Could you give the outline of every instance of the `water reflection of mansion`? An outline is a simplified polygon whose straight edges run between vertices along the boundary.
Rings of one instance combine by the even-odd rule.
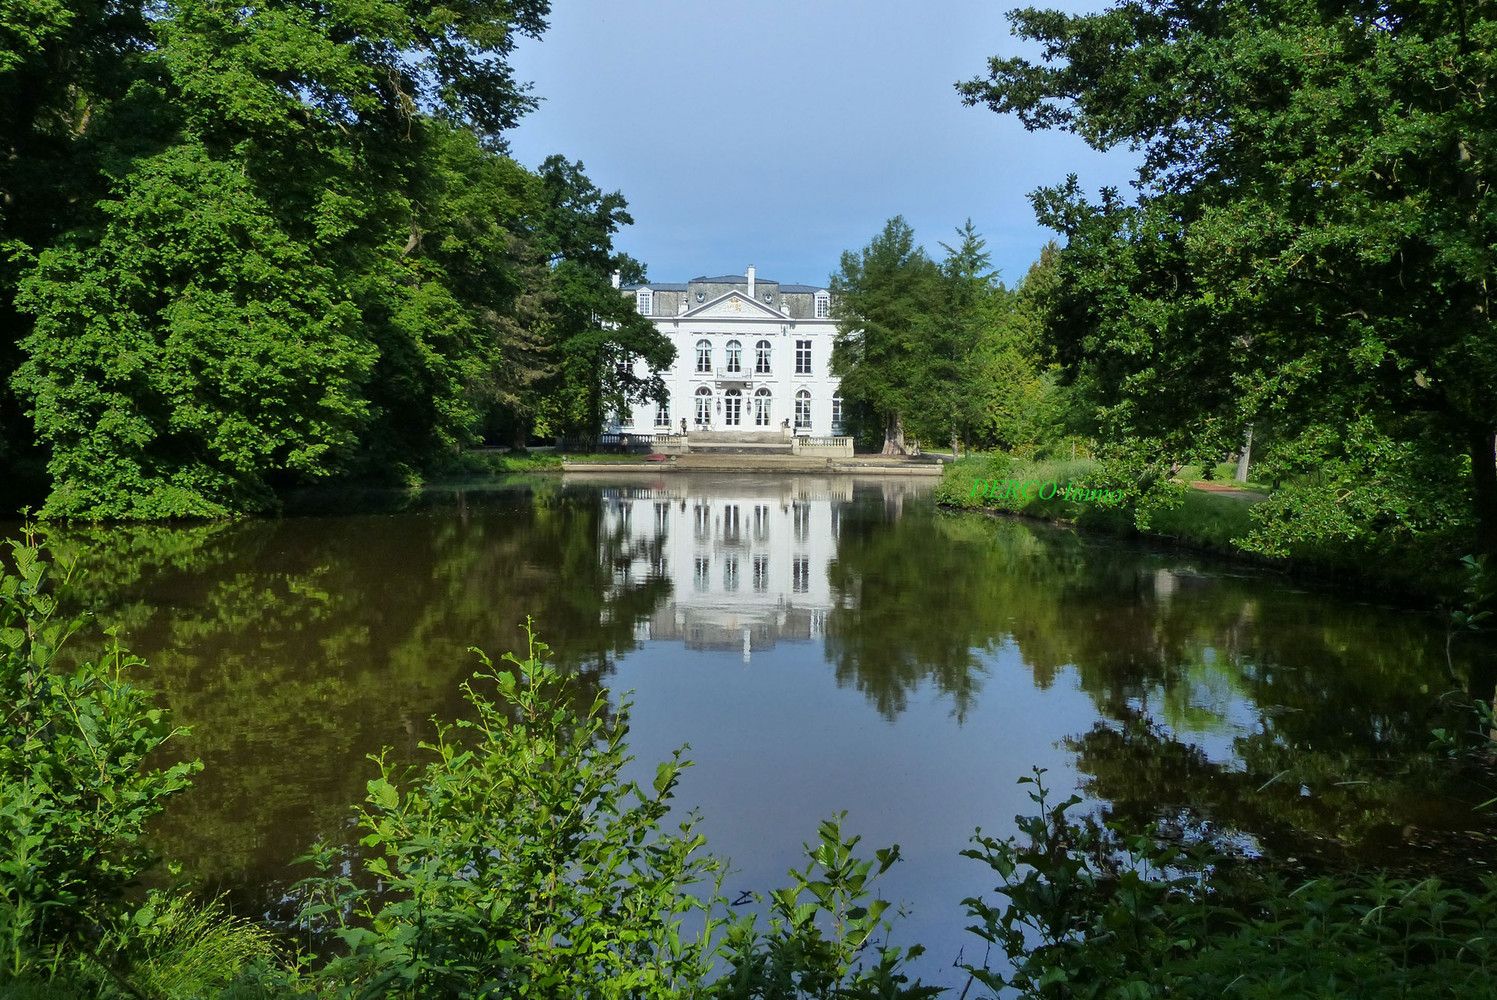
[[[603,493],[605,548],[611,555],[615,588],[622,588],[651,577],[670,581],[673,593],[637,630],[640,640],[681,640],[690,649],[740,650],[744,660],[782,640],[820,639],[832,601],[826,568],[834,557],[844,508],[852,499],[852,481],[803,478],[792,480],[738,480],[727,497],[720,489],[694,495],[685,481],[679,486],[604,489]]]

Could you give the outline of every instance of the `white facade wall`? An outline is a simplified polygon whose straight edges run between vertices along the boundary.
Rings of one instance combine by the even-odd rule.
[[[833,420],[838,383],[829,370],[837,324],[829,318],[798,318],[736,290],[673,316],[651,315],[657,329],[672,340],[677,352],[675,364],[662,373],[669,395],[669,426],[658,425],[655,404],[636,405],[629,414],[621,414],[605,430],[641,433],[679,432],[684,417],[688,428],[725,432],[777,432],[788,419],[792,433],[819,436],[845,433]],[[810,394],[810,426],[796,427],[795,400],[801,390]],[[810,342],[810,371],[804,375],[796,372],[797,341]],[[756,398],[762,389],[769,390],[769,423],[757,423]],[[706,423],[698,423],[696,401],[704,387],[711,402]],[[699,371],[697,345],[704,340],[710,348],[710,371]],[[769,345],[769,373],[757,371],[757,348],[762,342]],[[729,372],[728,346],[736,341],[740,349],[740,372]],[[736,424],[728,396],[736,390],[740,401]],[[624,292],[637,298],[640,288]]]

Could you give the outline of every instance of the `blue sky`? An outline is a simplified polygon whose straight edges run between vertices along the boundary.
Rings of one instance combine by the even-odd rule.
[[[984,72],[988,55],[1033,53],[1009,35],[1003,12],[1016,4],[953,0],[929,0],[919,5],[889,0],[758,0],[750,4],[674,0],[556,0],[549,30],[539,42],[525,41],[513,58],[520,78],[532,81],[543,106],[509,135],[514,156],[533,167],[554,151],[580,161],[600,188],[623,191],[635,220],[616,245],[645,262],[652,280],[675,281],[757,267],[759,276],[786,282],[825,283],[844,250],[864,246],[891,215],[903,214],[933,257],[969,215],[983,235],[1005,282],[1017,282],[1051,234],[1036,224],[1026,193],[1075,171],[1087,187],[1127,184],[1134,159],[1123,149],[1099,154],[1071,135],[1026,132],[1016,120],[960,104],[952,84]],[[1049,5],[1075,10],[1098,8],[1101,3],[1055,0]]]

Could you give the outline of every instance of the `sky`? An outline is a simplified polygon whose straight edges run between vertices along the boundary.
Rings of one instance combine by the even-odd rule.
[[[532,168],[554,152],[583,162],[588,175],[602,190],[622,190],[635,223],[617,236],[615,246],[644,262],[651,280],[668,282],[757,268],[759,277],[789,283],[825,284],[844,252],[865,246],[893,215],[903,215],[933,257],[969,216],[987,241],[994,265],[1007,284],[1018,282],[1052,233],[1036,224],[1027,193],[1075,172],[1086,189],[1128,184],[1135,160],[1126,150],[1094,151],[1072,135],[1026,132],[1015,118],[961,105],[954,82],[984,74],[989,55],[1034,54],[1034,48],[1011,37],[1003,12],[1016,3],[973,0],[799,0],[757,0],[750,4],[680,0],[555,0],[549,29],[539,41],[523,40],[512,60],[520,79],[531,81],[543,104],[508,135],[513,156]],[[1097,0],[1050,0],[1049,5],[1077,11],[1101,7]]]

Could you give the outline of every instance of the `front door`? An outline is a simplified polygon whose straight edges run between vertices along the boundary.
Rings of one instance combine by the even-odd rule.
[[[738,390],[729,390],[725,395],[724,403],[725,413],[724,422],[727,427],[736,427],[741,424],[742,410],[742,396]]]

